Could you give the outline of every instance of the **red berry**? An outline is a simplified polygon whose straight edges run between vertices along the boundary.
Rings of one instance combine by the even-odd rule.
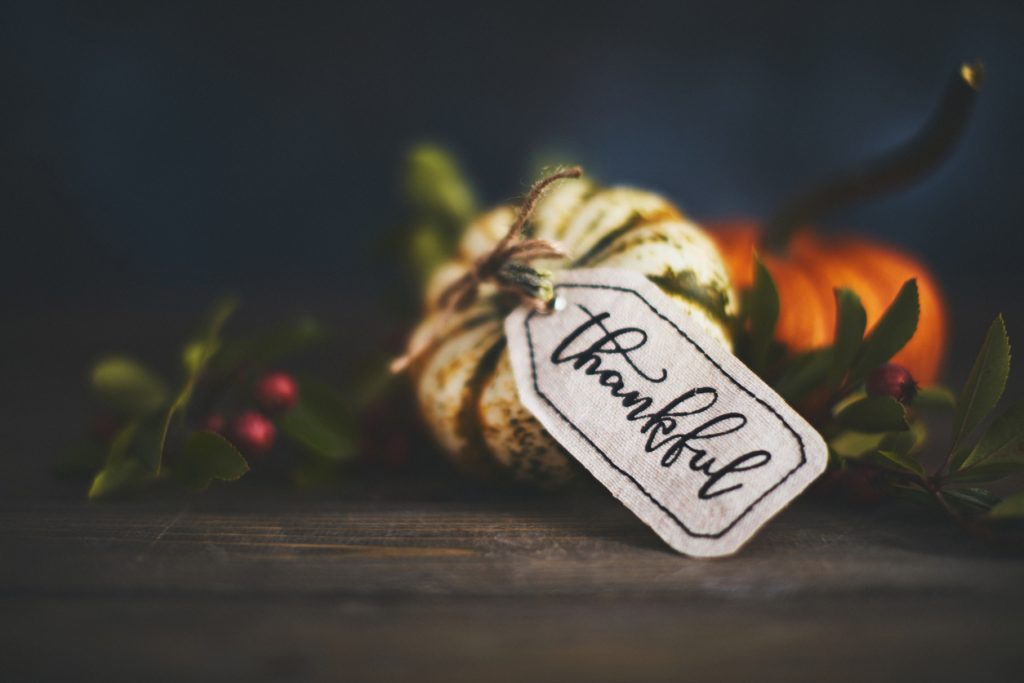
[[[202,425],[204,429],[220,434],[223,434],[226,422],[224,416],[218,413],[213,413],[204,418]]]
[[[907,369],[901,366],[889,363],[881,366],[870,374],[866,383],[866,388],[869,395],[876,396],[889,396],[904,404],[908,404],[912,402],[917,392],[917,384]]]
[[[252,454],[262,454],[267,452],[273,447],[276,437],[276,429],[274,425],[267,417],[256,411],[247,411],[234,418],[232,425],[232,436],[237,446],[242,450]]]
[[[286,412],[296,405],[299,397],[299,391],[296,382],[289,374],[279,372],[277,373],[269,373],[260,378],[255,387],[255,397],[258,404],[264,411],[270,414],[280,414]]]

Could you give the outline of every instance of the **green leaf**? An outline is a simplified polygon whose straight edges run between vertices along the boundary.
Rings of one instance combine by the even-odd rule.
[[[219,347],[219,335],[221,327],[234,309],[234,300],[227,300],[216,306],[203,335],[199,340],[188,345],[182,355],[187,374],[183,386],[169,407],[160,413],[144,415],[123,427],[111,442],[104,467],[95,475],[89,493],[89,499],[105,498],[135,491],[155,481],[161,473],[168,435],[173,419],[186,408],[198,379]],[[152,381],[140,382],[138,369],[122,362],[112,363],[108,362],[99,367],[100,372],[94,372],[94,383],[107,389],[119,387],[115,394],[122,395],[124,386],[142,387],[148,385],[147,395],[153,395]],[[161,384],[162,396],[158,408],[166,403],[166,391]]]
[[[196,431],[189,436],[174,472],[188,488],[197,491],[205,490],[213,479],[225,481],[235,481],[249,471],[249,465],[241,454],[227,439],[211,431]]]
[[[430,144],[421,144],[410,150],[405,164],[403,181],[406,198],[418,218],[434,217],[454,226],[463,226],[476,214],[476,202],[471,188],[454,157],[440,147]]]
[[[1024,492],[1020,492],[1009,496],[991,508],[988,513],[987,517],[991,519],[1019,519],[1024,517]]]
[[[779,298],[777,288],[771,275],[760,259],[755,255],[755,269],[753,285],[746,300],[748,305],[747,315],[750,326],[749,338],[750,342],[749,356],[750,364],[755,370],[763,369],[770,345],[772,341],[779,314]]]
[[[355,428],[353,419],[344,399],[328,386],[322,383],[305,380],[300,384],[300,402],[280,418],[277,423],[283,431],[315,454],[330,460],[345,461],[355,454]]]
[[[788,403],[797,403],[810,392],[823,384],[832,365],[832,348],[809,352],[800,356],[794,360],[773,387]]]
[[[866,391],[861,389],[857,389],[847,394],[833,404],[832,409],[832,413],[835,414],[842,411],[846,407],[867,397]]]
[[[411,228],[408,237],[408,251],[407,258],[411,269],[421,286],[425,286],[431,276],[439,266],[451,258],[452,252],[451,238],[447,234],[451,231],[443,224],[436,221],[429,222],[423,221]]]
[[[210,361],[208,368],[208,373],[227,374],[241,366],[262,368],[275,362],[284,357],[299,353],[324,339],[328,335],[317,320],[309,316],[302,316],[291,322],[258,335],[252,335],[242,339],[222,343],[220,349]]]
[[[98,472],[94,478],[88,494],[89,499],[93,500],[129,494],[137,491],[154,481],[154,473],[138,460],[125,458],[111,461]]]
[[[840,456],[847,458],[858,458],[877,450],[881,450],[905,454],[909,453],[922,443],[925,437],[925,427],[919,421],[910,425],[910,430],[881,433],[868,433],[849,430],[843,431],[830,439],[828,443],[831,449]]]
[[[857,458],[880,448],[883,440],[887,434],[871,434],[854,431],[844,431],[830,440],[829,445],[838,455],[848,458]]]
[[[912,402],[912,406],[916,409],[951,410],[955,407],[956,401],[955,394],[948,388],[938,385],[920,388],[916,394]]]
[[[337,424],[323,417],[303,399],[298,404],[279,419],[278,424],[283,431],[315,454],[331,460],[346,460],[354,454],[355,444],[351,431],[340,428]]]
[[[970,446],[961,446],[952,452],[948,468],[949,473],[955,473],[962,465],[970,453],[972,449]]]
[[[166,387],[160,378],[136,361],[123,357],[109,357],[98,362],[93,368],[91,374],[92,386],[99,396],[118,415],[133,418],[144,417],[156,411],[167,401],[168,393]]]
[[[1010,359],[1010,345],[1002,316],[997,316],[990,326],[985,339],[972,367],[967,380],[957,401],[953,422],[953,448],[955,451],[997,404],[1004,390],[1009,373]]]
[[[994,421],[959,467],[960,471],[966,471],[977,465],[988,464],[999,462],[1024,462],[1024,401],[1014,406]]]
[[[918,422],[910,424],[910,429],[906,431],[891,432],[884,435],[879,444],[879,450],[908,454],[923,442],[926,435],[925,431],[925,427],[922,423]]]
[[[999,497],[986,489],[976,488],[966,488],[948,489],[943,489],[942,494],[947,497],[961,503],[972,512],[976,512],[980,510],[986,511],[995,505],[1000,501]]]
[[[994,482],[1012,476],[1024,473],[1024,463],[1009,461],[989,464],[977,465],[966,470],[953,471],[948,480],[957,484]]]
[[[836,288],[834,292],[836,304],[836,328],[833,346],[832,363],[828,377],[828,385],[834,389],[839,387],[860,350],[866,326],[866,313],[858,296],[851,290],[844,288]]]
[[[353,427],[352,406],[348,399],[333,386],[325,381],[312,377],[305,376],[300,378],[299,383],[301,402],[336,426],[343,429],[349,429]]]
[[[896,400],[887,396],[875,396],[864,398],[849,405],[842,409],[835,417],[836,422],[845,428],[863,432],[880,432],[905,431],[909,428],[904,407]]]
[[[203,342],[197,341],[192,341],[187,344],[182,353],[182,361],[185,368],[188,373],[195,372],[205,361],[208,356],[212,356],[208,348]]]
[[[207,322],[198,338],[187,344],[183,352],[183,364],[189,376],[198,375],[212,359],[221,347],[220,333],[223,326],[237,308],[237,298],[230,296],[219,301],[214,307],[210,314]]]
[[[385,400],[398,392],[405,392],[410,390],[402,383],[408,381],[405,375],[396,375],[390,371],[389,367],[392,357],[383,355],[375,355],[362,361],[360,369],[348,388],[349,397],[346,402],[347,412],[355,415],[359,410],[368,406],[375,401]]]
[[[116,433],[105,450],[105,457],[102,463],[102,467],[116,470],[126,462],[132,462],[154,475],[159,461],[160,431],[162,419],[159,414],[143,420],[126,423]]]
[[[886,362],[906,345],[913,336],[917,326],[919,317],[919,303],[917,283],[914,278],[904,283],[894,300],[875,325],[864,341],[850,371],[850,384],[862,381],[873,370]]]
[[[135,443],[138,434],[140,430],[140,423],[136,422],[131,422],[122,426],[113,437],[110,442],[107,453],[107,463],[112,462],[128,458]]]
[[[422,288],[439,265],[452,257],[467,226],[479,212],[473,192],[454,158],[447,152],[436,145],[422,144],[412,148],[407,155],[402,174],[403,190],[411,215],[406,226],[392,235],[385,247],[390,259],[398,258],[407,274]]]
[[[228,297],[219,302],[214,308],[205,329],[199,339],[188,344],[183,354],[186,377],[183,384],[170,407],[164,413],[158,439],[155,473],[160,475],[170,429],[174,419],[185,411],[190,401],[196,385],[220,347],[221,342],[220,337],[221,329],[236,308],[237,302],[233,297]]]
[[[927,477],[926,472],[921,464],[916,460],[906,455],[890,451],[885,451],[879,450],[872,454],[872,459],[883,466],[913,474],[922,480]]]
[[[162,419],[158,414],[143,421],[127,425],[115,437],[111,444],[107,462],[111,463],[119,459],[133,459],[141,464],[151,471],[157,473],[161,456],[161,439]]]

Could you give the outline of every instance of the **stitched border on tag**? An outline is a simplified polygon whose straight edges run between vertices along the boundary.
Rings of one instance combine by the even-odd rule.
[[[770,405],[725,371],[704,349],[673,321],[663,314],[640,293],[633,289],[609,285],[575,284],[555,284],[555,290],[564,289],[599,289],[617,291],[634,295],[638,298],[656,315],[670,325],[725,377],[737,387],[765,408],[779,420],[794,437],[799,445],[800,453],[800,462],[777,482],[756,499],[731,522],[717,533],[697,533],[688,528],[685,523],[651,493],[628,472],[618,465],[599,447],[541,391],[538,382],[533,340],[529,323],[539,311],[531,311],[524,320],[524,325],[529,347],[531,370],[534,389],[543,400],[615,470],[624,476],[645,496],[667,515],[688,535],[695,538],[721,538],[766,497],[778,488],[807,463],[805,446],[802,438],[783,416]]]

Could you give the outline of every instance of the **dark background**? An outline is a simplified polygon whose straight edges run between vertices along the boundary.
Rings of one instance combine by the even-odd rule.
[[[989,76],[965,139],[943,168],[914,188],[830,218],[829,229],[857,228],[919,252],[936,269],[951,299],[953,344],[948,379],[958,386],[992,316],[1004,310],[1011,337],[1024,344],[1021,259],[1024,206],[1024,2],[645,2],[446,5],[440,2],[64,2],[0,0],[0,582],[0,668],[5,680],[382,680],[676,680],[683,671],[699,679],[1020,680],[1022,563],[933,518],[801,502],[775,520],[736,558],[708,563],[681,560],[609,496],[522,498],[461,490],[454,477],[383,476],[315,494],[271,490],[257,475],[194,498],[170,493],[112,505],[87,504],[83,483],[56,481],[48,468],[90,425],[89,363],[104,352],[129,352],[179,382],[181,344],[199,313],[226,288],[243,294],[232,336],[306,308],[343,333],[304,362],[337,386],[347,386],[354,344],[373,345],[393,279],[372,254],[383,232],[404,219],[396,173],[408,145],[429,138],[454,148],[488,204],[520,195],[538,157],[577,161],[606,183],[630,182],[664,192],[698,218],[765,213],[797,187],[900,143],[928,116],[951,71],[964,59],[984,58]],[[1009,397],[1024,399],[1024,371],[1018,370]]]
[[[978,56],[988,65],[988,79],[966,137],[946,166],[912,189],[836,216],[829,225],[858,228],[915,250],[936,269],[959,310],[954,340],[964,348],[975,346],[994,313],[1019,311],[1024,171],[1024,3],[631,2],[570,4],[318,3],[77,3],[33,1],[3,3],[0,42],[6,96],[2,106],[0,299],[13,321],[123,306],[173,306],[231,287],[343,307],[373,300],[387,278],[368,252],[382,230],[402,219],[396,175],[404,150],[420,139],[436,140],[456,150],[487,203],[514,197],[529,185],[531,162],[546,154],[579,161],[605,182],[629,182],[663,191],[698,218],[741,214],[764,215],[792,189],[902,141],[927,117],[953,67]],[[1009,320],[1011,336],[1024,330],[1018,318]]]

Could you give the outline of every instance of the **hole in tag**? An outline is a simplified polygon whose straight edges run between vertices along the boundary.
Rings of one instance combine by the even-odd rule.
[[[567,306],[567,301],[563,296],[557,295],[544,307],[543,312],[546,316],[551,314],[563,311]]]

